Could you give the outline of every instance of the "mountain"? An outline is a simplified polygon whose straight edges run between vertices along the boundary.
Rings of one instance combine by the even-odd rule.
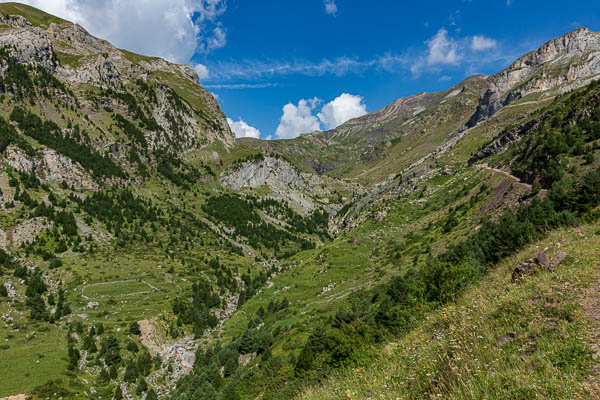
[[[600,272],[596,260],[600,198],[600,84],[597,80],[600,34],[584,29],[573,31],[524,56],[496,75],[470,77],[445,91],[412,95],[326,132],[312,132],[290,140],[235,139],[220,108],[190,67],[120,50],[71,23],[21,4],[3,2],[0,6],[0,364],[0,396],[43,398],[249,399],[400,398],[594,398],[599,391],[596,358]]]

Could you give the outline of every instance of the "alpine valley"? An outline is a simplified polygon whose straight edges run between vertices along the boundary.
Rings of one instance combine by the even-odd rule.
[[[290,140],[236,139],[216,99],[202,87],[193,68],[121,50],[76,25],[20,3],[1,3],[0,16],[0,398],[11,399],[406,399],[583,399],[600,397],[600,225],[600,33],[581,28],[551,40],[492,76],[472,76],[443,92],[415,94],[328,131],[307,133]]]

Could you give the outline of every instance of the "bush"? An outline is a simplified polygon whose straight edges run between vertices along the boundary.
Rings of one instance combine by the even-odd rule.
[[[141,333],[140,327],[137,321],[132,321],[129,326],[129,332],[132,334],[136,335],[140,335]]]
[[[51,269],[55,269],[60,267],[63,265],[62,261],[58,258],[54,257],[56,258],[51,259],[49,263],[49,268]]]

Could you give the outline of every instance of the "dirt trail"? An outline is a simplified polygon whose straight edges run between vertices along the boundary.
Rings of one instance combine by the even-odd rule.
[[[483,164],[479,164],[475,165],[475,168],[486,169],[499,173],[516,180],[518,184],[522,185],[530,189],[531,190],[532,189],[532,185],[520,181],[520,180],[521,179],[505,171],[495,168],[491,167],[484,163]]]
[[[503,108],[508,108],[517,107],[525,105],[539,104],[554,100],[556,97],[557,96],[553,96],[534,101],[529,101],[515,104],[511,104]]]
[[[585,314],[590,320],[594,328],[592,335],[593,343],[591,347],[596,352],[593,356],[595,362],[592,368],[591,375],[587,378],[587,382],[588,389],[592,397],[596,399],[600,398],[600,278],[598,278],[587,290],[584,297],[583,296],[582,304]],[[600,265],[598,269],[600,272]]]

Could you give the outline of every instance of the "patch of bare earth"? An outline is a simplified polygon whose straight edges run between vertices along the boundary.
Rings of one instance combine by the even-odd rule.
[[[6,397],[0,398],[0,400],[27,400],[28,398],[29,397],[25,394],[19,394],[15,395]]]
[[[141,333],[140,336],[140,340],[145,347],[153,354],[160,354],[162,351],[162,345],[160,340],[157,336],[154,330],[154,324],[156,321],[154,318],[149,320],[142,320],[138,321],[140,328]]]

